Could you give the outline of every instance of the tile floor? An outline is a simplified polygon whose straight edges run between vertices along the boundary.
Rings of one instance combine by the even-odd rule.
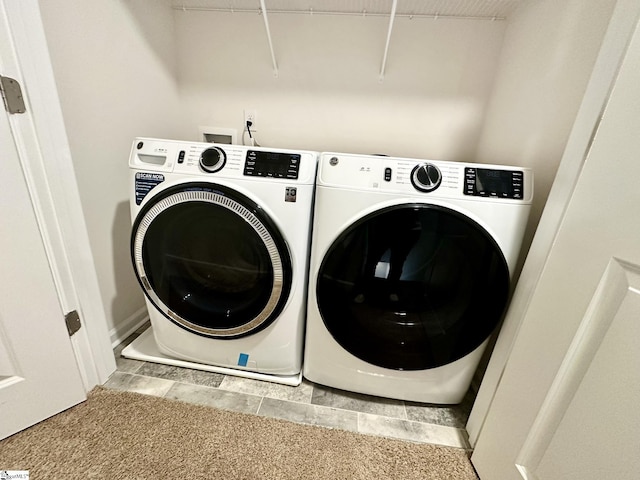
[[[464,427],[473,402],[474,393],[470,391],[459,406],[436,406],[376,397],[343,391],[311,383],[305,379],[300,386],[294,387],[208,372],[128,359],[119,356],[122,349],[147,327],[146,325],[115,349],[117,369],[107,382],[105,387],[142,393],[225,409],[332,428],[338,428],[364,434],[382,436],[416,442],[438,444],[469,449],[468,439]]]

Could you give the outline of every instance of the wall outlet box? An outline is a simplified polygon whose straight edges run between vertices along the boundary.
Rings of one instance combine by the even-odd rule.
[[[231,144],[237,144],[237,129],[215,127],[199,126],[199,141],[208,143]]]
[[[255,109],[244,109],[244,124],[246,127],[247,123],[247,122],[251,122],[251,129],[253,132],[256,126],[256,119],[257,113]]]

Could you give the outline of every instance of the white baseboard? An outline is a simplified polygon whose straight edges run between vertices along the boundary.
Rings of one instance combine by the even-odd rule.
[[[145,305],[126,319],[121,322],[109,332],[112,346],[114,349],[149,320],[147,307]]]

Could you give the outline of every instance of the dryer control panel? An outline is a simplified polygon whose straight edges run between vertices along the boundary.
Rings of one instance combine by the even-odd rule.
[[[328,152],[321,153],[316,185],[330,187],[382,192],[399,195],[425,195],[431,198],[456,199],[483,202],[504,202],[512,204],[523,204],[531,201],[533,196],[533,173],[530,169],[513,166],[405,158]]]
[[[523,171],[490,169],[471,167],[465,167],[465,177],[464,194],[474,196],[493,197],[515,199],[523,199],[523,185],[524,175]]]

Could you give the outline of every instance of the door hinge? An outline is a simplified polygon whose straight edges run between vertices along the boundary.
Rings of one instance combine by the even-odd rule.
[[[81,323],[80,318],[78,312],[75,310],[70,312],[65,315],[65,321],[69,335],[70,337],[74,335],[81,327]]]
[[[5,107],[8,113],[12,114],[21,113],[25,113],[26,109],[20,85],[15,79],[8,77],[0,76],[0,89]]]

